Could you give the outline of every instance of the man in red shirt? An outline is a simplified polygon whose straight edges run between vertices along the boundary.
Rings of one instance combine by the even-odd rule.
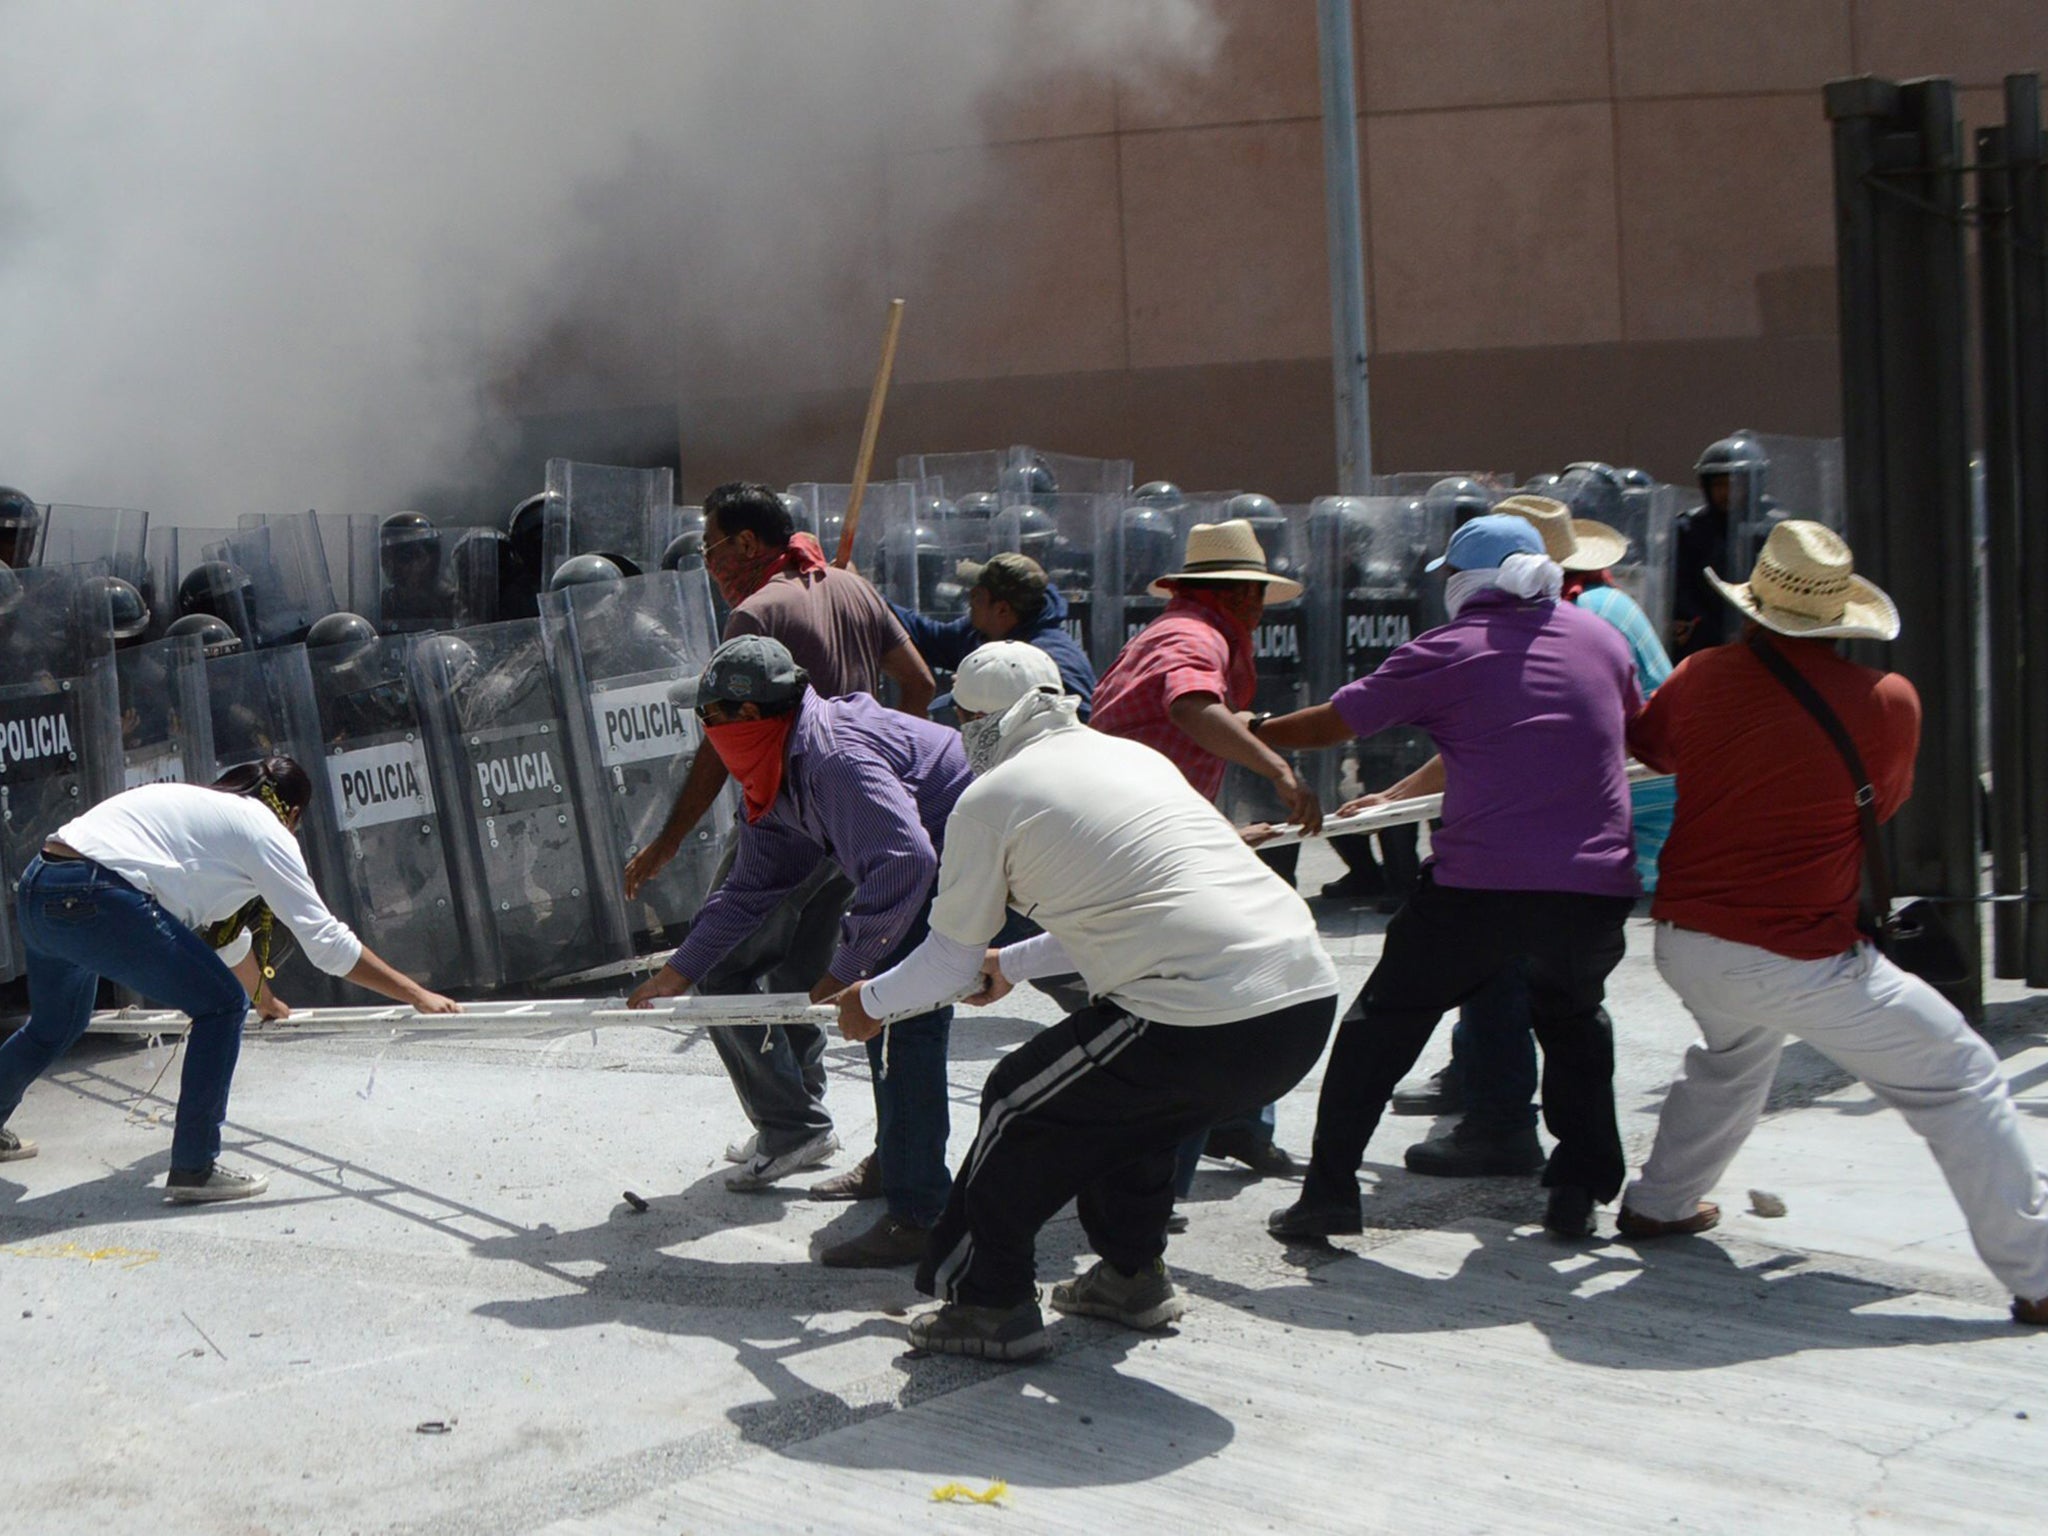
[[[1159,577],[1147,590],[1170,599],[1164,611],[1126,644],[1097,683],[1090,722],[1095,729],[1150,746],[1170,759],[1197,792],[1213,803],[1221,792],[1228,764],[1237,763],[1271,782],[1290,816],[1311,833],[1321,828],[1319,799],[1284,759],[1256,738],[1261,719],[1248,713],[1257,686],[1252,637],[1269,599],[1282,602],[1301,596],[1302,584],[1269,572],[1263,547],[1249,521],[1236,519],[1217,524],[1195,524],[1189,531],[1183,571]],[[1293,1158],[1274,1144],[1274,1110],[1269,1104],[1262,1112],[1214,1127],[1205,1140],[1209,1155],[1234,1158],[1261,1173],[1285,1175],[1297,1171]],[[1204,1143],[1197,1137],[1184,1149],[1177,1188],[1185,1196]]]
[[[1863,939],[1857,921],[1864,858],[1855,784],[1834,741],[1756,652],[1767,645],[1791,663],[1841,719],[1869,773],[1878,820],[1889,819],[1910,794],[1920,726],[1919,697],[1907,679],[1853,664],[1835,653],[1837,639],[1894,639],[1900,622],[1888,596],[1854,574],[1849,547],[1824,525],[1793,520],[1773,527],[1747,584],[1706,576],[1745,619],[1743,640],[1686,658],[1629,728],[1629,747],[1647,764],[1676,773],[1677,817],[1662,856],[1655,904],[1657,965],[1702,1030],[1665,1102],[1653,1150],[1617,1221],[1622,1236],[1636,1239],[1703,1231],[1718,1223],[1719,1209],[1704,1199],[1757,1123],[1787,1034],[1799,1036],[1867,1084],[1926,1140],[1964,1212],[1980,1257],[2013,1295],[2016,1320],[2048,1325],[2048,1186],[2020,1127],[1994,1054],[1932,986],[1897,967]]]

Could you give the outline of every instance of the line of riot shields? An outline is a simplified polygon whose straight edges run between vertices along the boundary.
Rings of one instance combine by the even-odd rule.
[[[512,992],[673,945],[709,890],[733,811],[729,794],[673,863],[628,903],[619,870],[657,833],[699,739],[696,717],[670,701],[671,684],[702,669],[725,617],[703,571],[703,514],[675,503],[672,472],[556,460],[501,525],[439,528],[422,513],[243,516],[233,528],[154,527],[144,512],[39,504],[0,487],[0,988],[18,984],[24,955],[12,922],[13,882],[50,832],[99,798],[146,782],[205,782],[232,763],[279,750],[306,762],[320,790],[303,829],[311,870],[337,911],[390,961],[444,992]],[[1152,584],[1179,566],[1192,525],[1242,516],[1254,527],[1272,570],[1302,583],[1301,596],[1271,603],[1254,639],[1258,710],[1285,711],[1328,695],[1443,618],[1442,577],[1425,571],[1456,525],[1517,488],[1507,473],[1390,475],[1370,493],[1290,506],[1238,490],[1190,494],[1162,481],[1134,487],[1131,463],[1015,448],[902,458],[895,479],[870,483],[852,554],[857,567],[903,609],[943,620],[965,616],[978,565],[1002,551],[1035,559],[1061,597],[1061,624],[1101,670],[1168,602]],[[1661,634],[1672,615],[1677,529],[1721,504],[1732,567],[1777,517],[1842,518],[1839,443],[1738,432],[1701,456],[1701,493],[1591,463],[1523,483],[1623,532],[1631,547],[1609,578],[1638,601]],[[1431,745],[1420,733],[1391,733],[1343,754],[1315,754],[1306,765],[1327,803],[1385,785],[1425,760]],[[851,487],[808,482],[784,493],[796,523],[836,551]],[[1265,781],[1233,771],[1221,803],[1235,821],[1269,820],[1280,812]],[[312,1004],[359,1000],[299,960],[280,979],[286,996]]]

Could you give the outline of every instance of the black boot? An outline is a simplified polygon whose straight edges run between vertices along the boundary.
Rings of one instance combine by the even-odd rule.
[[[1412,1145],[1404,1154],[1405,1166],[1414,1173],[1444,1177],[1511,1176],[1535,1174],[1543,1170],[1547,1159],[1532,1125],[1510,1130],[1475,1123],[1469,1115],[1445,1135]]]

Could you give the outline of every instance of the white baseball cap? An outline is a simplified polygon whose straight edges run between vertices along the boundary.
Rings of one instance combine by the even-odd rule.
[[[1015,641],[996,641],[981,645],[964,658],[955,675],[952,693],[957,708],[979,715],[1000,714],[1029,693],[1042,689],[1060,692],[1063,686],[1057,665],[1046,652],[1033,645]]]

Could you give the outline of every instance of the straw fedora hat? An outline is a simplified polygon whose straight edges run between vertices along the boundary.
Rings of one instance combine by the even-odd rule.
[[[1171,596],[1170,584],[1182,579],[1259,582],[1269,586],[1268,601],[1285,602],[1300,596],[1304,589],[1299,582],[1269,572],[1265,553],[1250,523],[1242,518],[1215,524],[1197,523],[1190,529],[1182,569],[1158,577],[1146,589],[1152,595]]]
[[[1595,571],[1608,569],[1626,559],[1629,539],[1614,527],[1596,520],[1572,517],[1567,504],[1541,495],[1517,494],[1503,499],[1491,510],[1518,516],[1532,524],[1543,538],[1547,556],[1568,571]]]
[[[1793,519],[1772,526],[1747,583],[1737,585],[1726,581],[1709,568],[1706,579],[1744,616],[1773,631],[1793,637],[1893,640],[1900,631],[1900,617],[1890,596],[1869,581],[1854,575],[1851,551],[1843,538],[1821,523]]]

